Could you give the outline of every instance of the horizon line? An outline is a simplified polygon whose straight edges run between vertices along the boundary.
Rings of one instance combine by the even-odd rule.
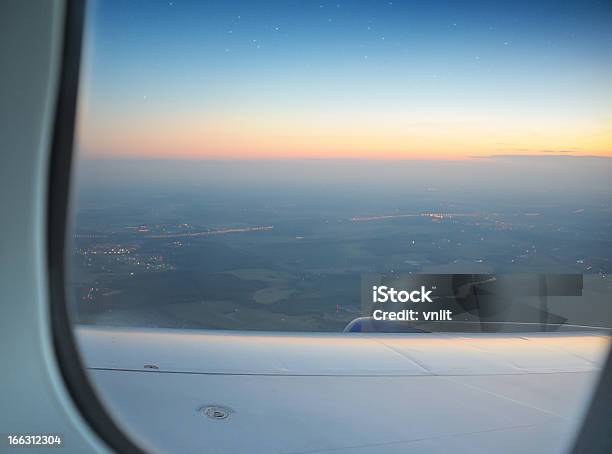
[[[176,161],[192,162],[196,161],[207,162],[236,162],[305,161],[386,161],[390,162],[407,161],[449,162],[460,161],[511,159],[565,159],[579,158],[586,159],[611,159],[612,155],[598,155],[592,154],[588,155],[541,153],[543,154],[508,154],[470,155],[454,157],[392,157],[330,156],[326,157],[314,156],[279,157],[273,156],[251,157],[202,157],[180,156],[149,156],[129,155],[125,156],[111,155],[91,155],[76,152],[77,160],[90,161]]]

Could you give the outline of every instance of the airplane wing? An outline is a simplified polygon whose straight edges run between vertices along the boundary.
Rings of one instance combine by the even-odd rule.
[[[357,334],[310,334],[242,333],[157,329],[111,328],[79,326],[77,332],[86,366],[111,413],[146,449],[156,452],[321,453],[424,452],[523,452],[556,453],[568,450],[586,408],[611,340],[609,332],[463,334],[459,333]]]

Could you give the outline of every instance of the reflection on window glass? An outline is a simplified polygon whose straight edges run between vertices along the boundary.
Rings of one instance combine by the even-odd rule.
[[[610,11],[604,4],[530,2],[525,4],[372,2],[174,2],[100,2],[89,5],[80,92],[68,286],[79,324],[150,327],[324,332],[363,331],[549,331],[612,327],[611,238],[612,77]]]

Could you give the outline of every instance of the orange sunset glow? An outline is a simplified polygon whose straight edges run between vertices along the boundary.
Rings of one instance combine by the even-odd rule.
[[[347,115],[337,118],[332,115],[299,114],[289,117],[258,116],[254,113],[209,117],[193,114],[129,116],[81,123],[82,147],[93,157],[139,157],[203,159],[313,158],[422,159],[459,159],[500,154],[537,154],[542,153],[584,156],[612,156],[612,131],[603,125],[541,123],[539,128],[530,129],[528,118],[512,129],[503,119],[479,117],[456,122],[450,118],[440,121],[414,118],[382,112]]]

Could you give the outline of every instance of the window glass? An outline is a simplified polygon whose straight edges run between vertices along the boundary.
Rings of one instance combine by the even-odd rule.
[[[148,451],[161,452],[451,452],[567,452],[579,427],[608,352],[612,322],[612,185],[612,10],[606,2],[192,1],[88,2],[77,118],[66,285],[82,355],[95,388],[117,423]]]

